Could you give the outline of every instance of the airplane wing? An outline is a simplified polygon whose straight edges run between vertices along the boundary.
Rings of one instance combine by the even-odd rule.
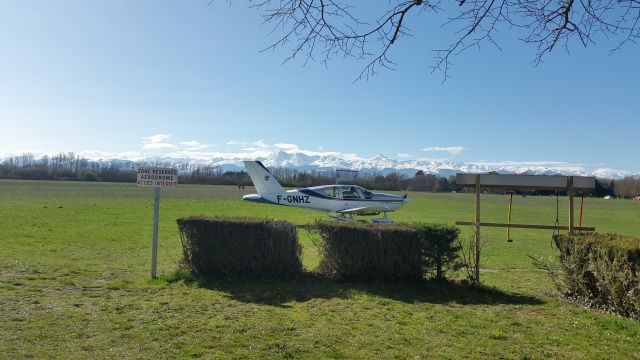
[[[338,211],[336,212],[342,214],[363,215],[376,215],[382,212],[386,212],[389,211],[389,208],[385,206],[369,206],[367,207],[360,207],[348,209]]]

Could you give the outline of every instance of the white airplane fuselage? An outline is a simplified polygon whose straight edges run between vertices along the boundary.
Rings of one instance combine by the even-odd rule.
[[[325,190],[334,187],[338,189],[345,188],[350,188],[354,186],[329,185],[291,190],[281,192],[257,194],[251,194],[243,196],[243,200],[252,202],[299,207],[328,212],[339,212],[350,209],[359,208],[368,208],[373,207],[381,210],[370,211],[370,214],[378,214],[382,212],[392,212],[397,210],[407,201],[403,197],[394,195],[379,193],[371,193],[371,199],[359,198],[343,198],[341,195],[334,197],[327,196],[319,191]],[[359,190],[363,188],[355,187]]]

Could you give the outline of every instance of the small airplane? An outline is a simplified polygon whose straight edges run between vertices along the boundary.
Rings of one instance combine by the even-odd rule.
[[[342,221],[353,221],[353,215],[378,215],[382,212],[385,217],[371,220],[377,223],[394,223],[391,219],[387,218],[386,214],[397,210],[409,201],[406,193],[402,196],[371,192],[359,186],[353,185],[331,185],[317,186],[292,190],[285,190],[275,178],[260,161],[244,161],[244,165],[258,193],[243,196],[242,200],[252,202],[299,207],[321,211],[328,212],[330,217]]]

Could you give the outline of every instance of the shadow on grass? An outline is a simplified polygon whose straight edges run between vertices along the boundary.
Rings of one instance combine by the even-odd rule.
[[[234,279],[221,279],[205,281],[186,272],[178,272],[167,278],[167,282],[174,282],[183,281],[189,285],[224,292],[225,296],[236,301],[282,307],[290,307],[289,302],[304,302],[315,299],[345,299],[360,295],[370,295],[407,303],[455,304],[468,305],[493,305],[504,304],[527,305],[543,305],[544,301],[536,297],[513,293],[507,293],[495,288],[486,286],[472,287],[463,284],[428,281],[397,283],[369,283],[347,282],[333,282],[321,279],[311,273],[306,273],[295,278],[278,280]]]

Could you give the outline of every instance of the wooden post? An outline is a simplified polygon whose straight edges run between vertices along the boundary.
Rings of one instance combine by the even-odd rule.
[[[478,286],[480,282],[480,174],[475,174],[475,188],[476,192],[475,201],[476,208],[475,231],[475,282]]]
[[[573,176],[569,176],[567,182],[568,195],[569,203],[569,232],[570,234],[574,232],[574,199],[573,180]]]

